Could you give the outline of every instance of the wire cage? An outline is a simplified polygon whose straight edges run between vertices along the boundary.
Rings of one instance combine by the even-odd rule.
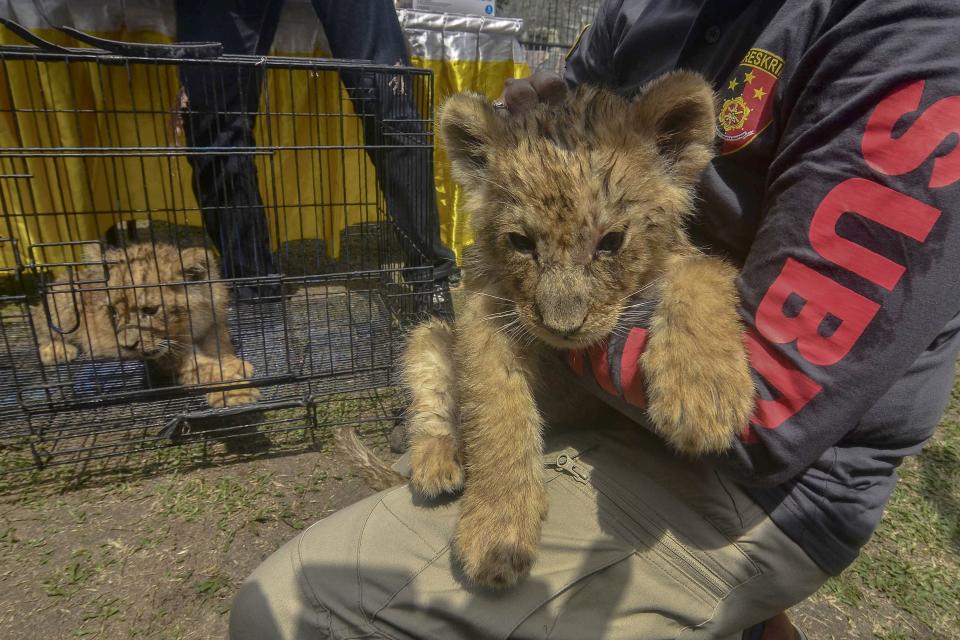
[[[520,41],[527,53],[527,61],[532,70],[546,70],[562,74],[565,64],[566,54],[575,43],[584,27],[593,21],[602,0],[497,0],[497,15],[523,19],[523,30],[520,36]]]
[[[106,41],[64,28],[88,47],[59,47],[3,21],[30,44],[0,47],[0,474],[59,465],[143,459],[143,452],[192,441],[230,453],[295,433],[306,439],[318,427],[364,423],[391,425],[394,413],[393,373],[404,328],[425,312],[450,312],[446,290],[435,285],[428,247],[437,223],[432,184],[432,77],[427,70],[321,59],[223,55],[218,44],[142,45]]]

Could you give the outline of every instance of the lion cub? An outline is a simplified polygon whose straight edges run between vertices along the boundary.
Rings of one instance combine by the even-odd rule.
[[[647,349],[641,357],[650,425],[680,454],[697,455],[723,451],[749,419],[755,394],[743,342],[732,265],[694,250],[685,232],[685,219],[692,213],[697,181],[712,158],[715,106],[711,87],[695,73],[676,72],[652,81],[630,100],[603,89],[581,87],[559,106],[542,105],[521,117],[501,117],[481,95],[459,94],[447,100],[440,117],[440,132],[452,162],[455,179],[463,186],[476,240],[465,259],[466,301],[454,327],[432,321],[413,330],[404,359],[405,377],[413,399],[408,418],[413,488],[428,497],[464,489],[453,548],[470,580],[495,589],[510,586],[527,573],[535,555],[546,507],[541,434],[548,402],[571,393],[540,381],[560,364],[560,353],[594,346],[635,320],[637,306],[652,305]]]
[[[247,380],[254,374],[252,365],[235,355],[226,321],[228,296],[213,255],[200,247],[178,248],[172,245],[141,243],[102,251],[98,245],[91,245],[84,252],[83,264],[76,269],[72,279],[63,275],[50,285],[44,298],[50,318],[42,305],[32,310],[41,361],[48,365],[73,361],[83,350],[95,358],[136,358],[152,360],[181,384],[208,384]],[[210,405],[217,408],[256,402],[260,393],[254,387],[209,392],[206,397]]]

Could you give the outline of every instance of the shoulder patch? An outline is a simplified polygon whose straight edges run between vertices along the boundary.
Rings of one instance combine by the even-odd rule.
[[[721,88],[722,103],[719,111],[717,135],[723,141],[722,154],[728,154],[740,150],[758,136],[772,121],[774,111],[773,104],[774,89],[782,72],[784,61],[779,55],[759,48],[751,48],[731,76],[726,86]]]

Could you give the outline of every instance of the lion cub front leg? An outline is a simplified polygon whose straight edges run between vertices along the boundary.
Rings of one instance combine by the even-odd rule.
[[[254,372],[253,365],[231,353],[221,353],[219,357],[212,357],[196,349],[194,353],[186,355],[179,363],[176,371],[179,382],[183,384],[199,384],[206,385],[218,383],[227,383],[250,379]],[[220,408],[254,403],[260,398],[259,390],[253,387],[248,387],[219,391],[211,391],[205,395],[211,407]]]
[[[493,588],[504,588],[512,585],[529,572],[539,542],[541,522],[546,513],[546,497],[542,473],[541,420],[531,388],[532,371],[527,360],[520,357],[518,345],[502,333],[497,333],[498,325],[482,318],[491,312],[481,295],[468,300],[456,327],[455,346],[457,359],[461,425],[466,471],[466,479],[454,541],[454,550],[467,576],[478,584]]]
[[[45,336],[38,339],[38,347],[41,362],[46,365],[53,365],[66,363],[72,361],[77,358],[79,354],[79,350],[76,346],[59,336],[48,339]]]
[[[453,347],[453,332],[445,322],[432,320],[416,327],[409,336],[402,360],[402,369],[405,386],[409,390],[411,401],[407,415],[408,436],[410,443],[411,485],[422,495],[432,498],[444,493],[454,493],[462,489],[464,478],[461,440],[459,430],[459,415]]]
[[[738,297],[735,286],[736,269],[720,259],[698,255],[672,258],[662,279],[661,296],[652,318],[648,346],[640,361],[647,381],[648,413],[655,429],[679,452],[692,455],[723,451],[730,446],[735,435],[747,424],[754,405],[754,388],[743,338],[743,329],[737,310]]]

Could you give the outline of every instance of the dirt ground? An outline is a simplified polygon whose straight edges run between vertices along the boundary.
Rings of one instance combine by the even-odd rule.
[[[230,600],[241,580],[266,556],[310,523],[371,493],[328,449],[167,475],[17,497],[8,497],[0,506],[0,638],[162,638],[203,639],[225,637]]]
[[[100,638],[211,639],[225,636],[231,599],[242,579],[265,557],[312,522],[373,492],[339,460],[329,440],[318,439],[303,450],[203,468],[188,467],[150,476],[94,478],[75,488],[61,482],[27,488],[0,488],[0,639]],[[813,639],[960,638],[957,607],[960,591],[960,525],[960,385],[948,415],[927,452],[904,465],[901,482],[878,533],[852,567],[791,613]]]

